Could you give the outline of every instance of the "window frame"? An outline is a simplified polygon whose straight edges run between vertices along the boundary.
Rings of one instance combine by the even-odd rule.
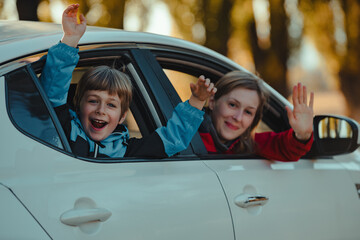
[[[5,80],[5,94],[7,113],[12,123],[15,127],[17,129],[22,133],[28,137],[37,141],[53,149],[55,149],[64,153],[71,154],[71,149],[69,144],[65,136],[65,134],[57,117],[54,110],[51,106],[51,104],[44,91],[33,69],[32,64],[27,64],[4,74]],[[24,70],[32,81],[39,97],[40,97],[43,102],[48,114],[50,119],[61,142],[63,148],[56,146],[37,136],[36,136],[19,126],[12,113],[10,109],[13,106],[10,106],[10,100],[8,81],[8,75]]]
[[[131,110],[143,136],[151,133],[157,129],[161,122],[161,126],[166,125],[167,119],[170,118],[174,108],[173,101],[169,101],[167,92],[161,84],[164,79],[168,81],[166,75],[161,70],[161,68],[150,52],[139,49],[132,44],[128,44],[100,44],[97,46],[81,46],[79,51],[80,59],[76,67],[91,66],[91,62],[94,62],[118,57],[120,52],[128,57],[133,69],[138,75],[138,82],[134,81],[133,76],[133,72],[130,76],[134,87],[132,92],[138,96],[137,101],[132,101]],[[46,102],[46,106],[57,132],[62,132],[60,139],[64,145],[69,145],[68,141],[60,124],[56,114],[45,92],[40,83],[39,76],[45,63],[45,58],[42,58],[26,65],[30,71],[30,76],[36,86],[43,101]],[[97,159],[75,156],[71,151],[70,147],[63,149],[47,144],[44,140],[40,142],[60,152],[81,160],[98,163],[142,162],[163,161],[164,159],[141,158],[132,157]],[[166,161],[199,159],[194,153],[193,148],[189,148],[171,157],[165,159]],[[18,130],[24,133],[29,137],[36,140],[37,137],[18,128]],[[149,109],[149,99],[151,100],[150,104],[154,105],[154,110]],[[148,100],[143,97],[144,91],[148,94]],[[36,55],[39,56],[47,55],[46,52]],[[10,72],[16,71],[24,66],[22,66]],[[139,82],[144,86],[139,87]],[[144,123],[142,128],[140,122]],[[175,98],[179,96],[175,93]],[[163,80],[158,79],[163,77]]]
[[[211,57],[196,53],[186,52],[181,52],[174,49],[157,49],[152,51],[152,52],[159,63],[163,68],[177,71],[189,74],[196,77],[202,74],[216,82],[221,76],[230,71],[235,70],[242,70],[226,64]],[[262,121],[267,124],[272,131],[279,132],[291,129],[287,116],[284,103],[283,103],[273,95],[270,93],[267,104],[265,105],[263,117]],[[202,70],[192,69],[197,66],[200,66]],[[171,58],[171,62],[166,62],[167,58]]]
[[[157,60],[151,50],[147,49],[140,49],[132,52],[134,55],[136,60],[139,64],[139,66],[149,86],[155,97],[155,101],[158,105],[160,110],[159,114],[161,114],[163,120],[162,124],[165,125],[167,121],[171,116],[175,107],[182,101]],[[189,159],[198,159],[200,155],[206,155],[207,153],[206,149],[200,137],[199,133],[196,133],[189,145],[188,148],[175,155],[174,157],[181,157]],[[155,78],[158,81],[154,81]]]
[[[230,71],[235,70],[245,70],[240,68],[236,68],[212,57],[201,53],[186,51],[182,51],[173,47],[174,48],[162,48],[152,49],[151,51],[160,66],[164,69],[168,69],[188,74],[197,77],[200,75],[204,75],[216,82],[221,76]],[[286,112],[285,105],[283,102],[270,93],[267,104],[265,106],[262,120],[273,132],[279,132],[287,130],[291,128],[288,119]],[[192,147],[201,159],[224,159],[259,159],[259,157],[252,154],[217,154],[216,156],[205,153],[200,153],[204,145],[200,138],[200,142],[192,143]],[[171,91],[176,91],[168,79]],[[195,68],[199,65],[199,69]]]
[[[197,77],[198,75],[203,74],[213,79],[218,79],[220,75],[232,70],[242,70],[221,60],[205,54],[176,47],[170,47],[161,45],[125,43],[113,44],[107,44],[87,45],[81,46],[79,51],[80,59],[76,68],[84,65],[88,65],[92,61],[99,61],[102,59],[119,57],[119,53],[128,57],[133,69],[138,76],[138,84],[133,78],[133,72],[131,76],[134,87],[134,95],[138,96],[138,102],[132,101],[131,110],[143,136],[149,134],[161,125],[166,125],[167,120],[170,118],[174,108],[181,100],[173,86],[163,70],[165,68],[189,74]],[[273,131],[277,132],[285,130],[290,127],[288,121],[283,102],[270,94],[268,107],[265,111],[269,112],[270,120],[266,123]],[[201,139],[199,134],[197,133],[187,149],[166,160],[185,160],[198,159],[209,156]],[[93,162],[117,162],[140,161],[160,161],[155,159],[120,158],[108,159],[92,159],[75,156],[69,151],[62,150],[55,148],[62,152],[80,159]],[[45,62],[44,58],[30,64],[33,71],[32,78],[35,78],[34,82],[39,81],[36,75],[40,73]],[[52,119],[58,120],[56,114],[47,105]],[[42,89],[41,94],[43,99],[47,99],[46,95]],[[239,154],[233,157],[228,156],[225,158],[239,158]],[[144,90],[147,94],[148,98],[143,97]],[[146,123],[143,127],[139,122]],[[43,89],[39,83],[37,87]],[[154,105],[151,110],[149,104]]]

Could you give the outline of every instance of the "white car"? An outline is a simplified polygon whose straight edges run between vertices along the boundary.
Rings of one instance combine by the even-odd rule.
[[[316,116],[314,122],[314,143],[311,151],[297,162],[282,162],[245,155],[208,155],[199,135],[196,135],[187,149],[173,157],[165,159],[143,158],[99,159],[77,157],[72,153],[58,120],[38,80],[45,61],[42,57],[47,54],[47,50],[61,39],[62,34],[61,25],[45,23],[0,21],[0,239],[74,239],[179,240],[192,239],[201,240],[270,239],[282,240],[297,239],[360,239],[360,156],[356,150],[360,145],[359,124],[351,119],[339,116]],[[245,70],[227,58],[204,47],[179,39],[152,34],[93,27],[89,27],[79,44],[80,60],[73,75],[74,86],[83,72],[91,66],[105,64],[123,68],[129,74],[134,85],[134,98],[131,108],[132,115],[126,120],[132,136],[145,136],[166,123],[177,103],[187,98],[190,94],[181,89],[189,89],[189,81],[203,74],[215,81],[229,70]],[[277,132],[288,129],[289,125],[284,106],[291,104],[268,85],[271,96],[260,125]]]

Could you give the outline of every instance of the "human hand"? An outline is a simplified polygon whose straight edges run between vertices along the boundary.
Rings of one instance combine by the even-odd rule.
[[[214,86],[214,85],[210,80],[209,78],[205,78],[202,74],[198,79],[197,83],[196,84],[192,83],[191,82],[190,87],[192,94],[189,100],[190,105],[191,105],[201,110],[203,107],[207,99],[211,96],[215,94],[217,90]]]
[[[292,98],[294,107],[292,111],[287,105],[286,107],[287,113],[290,125],[293,129],[295,133],[296,138],[300,140],[307,140],[310,138],[313,131],[313,115],[314,93],[311,91],[310,96],[309,104],[307,104],[307,88],[300,83],[299,83],[293,87],[293,93]]]
[[[62,16],[62,26],[64,34],[62,39],[61,41],[66,44],[73,47],[77,47],[77,45],[81,38],[85,32],[86,28],[86,18],[81,13],[79,17],[80,23],[78,23],[77,16],[79,5],[80,4],[72,4],[65,9]]]

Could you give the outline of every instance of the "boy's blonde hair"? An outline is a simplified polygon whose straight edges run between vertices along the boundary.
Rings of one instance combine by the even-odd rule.
[[[124,73],[116,69],[103,65],[105,66],[100,66],[94,67],[85,72],[77,85],[76,90],[74,97],[74,102],[75,110],[79,112],[80,106],[80,102],[86,91],[90,90],[94,90],[107,91],[110,95],[117,94],[121,101],[121,116],[123,116],[129,108],[132,98],[132,85],[130,80],[128,76]]]

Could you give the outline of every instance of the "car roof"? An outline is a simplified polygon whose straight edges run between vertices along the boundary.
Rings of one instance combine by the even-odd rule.
[[[2,20],[0,23],[0,45],[2,45],[11,42],[19,41],[23,39],[27,39],[32,38],[43,35],[61,33],[62,29],[61,30],[61,25],[57,24],[47,23],[42,22],[20,21],[12,21]]]
[[[0,52],[2,53],[0,57],[0,63],[6,62],[10,60],[36,53],[45,51],[53,45],[60,41],[62,34],[62,29],[60,24],[43,22],[23,21],[18,21],[0,20]],[[240,66],[224,56],[212,50],[191,42],[177,38],[151,33],[144,32],[126,31],[118,29],[101,27],[88,26],[86,32],[79,42],[79,46],[84,45],[92,44],[124,42],[128,43],[147,44],[163,45],[176,47],[180,47],[194,51],[203,53],[218,58],[236,68],[241,68]]]
[[[27,56],[46,51],[52,46],[60,41],[63,34],[61,24],[44,22],[24,21],[0,20],[0,65],[16,59],[20,59]],[[239,65],[223,55],[201,45],[177,38],[168,36],[145,32],[127,31],[118,29],[92,26],[87,26],[87,30],[79,42],[79,46],[93,44],[116,43],[126,43],[143,44],[160,45],[172,47],[179,47],[207,55],[222,61],[235,69],[240,69],[249,72]],[[265,82],[270,92],[286,103],[289,103],[285,98],[273,89]]]

